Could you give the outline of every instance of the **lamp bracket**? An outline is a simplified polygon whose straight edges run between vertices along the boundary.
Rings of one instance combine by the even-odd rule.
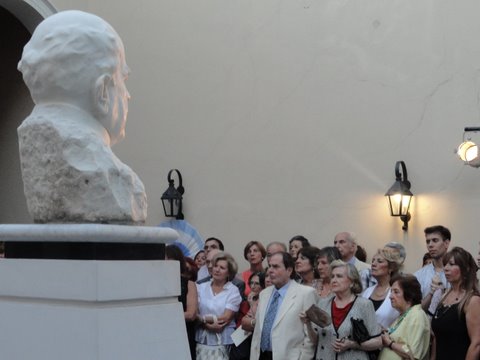
[[[177,174],[179,182],[179,186],[177,187],[177,191],[182,195],[184,194],[185,190],[182,183],[182,178],[181,174],[178,169],[174,169],[170,170],[167,177],[169,184],[172,184],[173,186],[174,181],[172,178],[172,173],[174,172]]]
[[[464,130],[464,132],[478,132],[480,131],[480,127],[465,127]]]
[[[480,132],[480,127],[465,127],[464,129],[463,138],[463,142],[465,142],[466,141],[466,134],[470,132],[475,132],[473,133]],[[467,139],[469,141],[472,139],[469,137]],[[456,150],[455,151],[456,153]]]
[[[403,223],[402,229],[405,231],[409,230],[408,229],[408,222],[410,221],[411,217],[410,213],[408,212],[406,216],[400,216],[400,218]]]
[[[408,188],[409,189],[411,188],[411,184],[408,179],[408,175],[405,163],[404,161],[397,161],[396,164],[395,169],[396,181],[402,181]],[[400,173],[400,166],[402,171]],[[403,178],[402,180],[402,176],[403,174]]]

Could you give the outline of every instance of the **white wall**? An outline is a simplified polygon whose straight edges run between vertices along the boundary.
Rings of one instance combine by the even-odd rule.
[[[320,247],[331,243],[335,233],[342,230],[354,230],[370,254],[387,241],[401,241],[408,249],[407,270],[412,271],[418,267],[425,251],[423,227],[441,223],[452,230],[453,243],[476,253],[478,248],[477,224],[480,207],[480,171],[461,164],[452,151],[461,142],[464,125],[479,125],[480,49],[480,2],[473,0],[457,2],[422,1],[288,0],[210,0],[114,1],[56,0],[51,3],[59,10],[75,8],[99,14],[114,26],[124,41],[132,73],[127,85],[132,94],[126,140],[114,148],[119,157],[137,171],[145,183],[149,200],[149,226],[164,221],[159,198],[167,186],[166,176],[170,168],[179,168],[184,178],[186,219],[205,236],[219,236],[239,261],[241,268],[248,266],[242,255],[243,245],[254,239],[267,243],[274,240],[286,241],[294,234],[302,233]],[[400,220],[389,216],[384,194],[394,181],[394,167],[397,160],[405,160],[415,196],[409,232],[403,233]]]

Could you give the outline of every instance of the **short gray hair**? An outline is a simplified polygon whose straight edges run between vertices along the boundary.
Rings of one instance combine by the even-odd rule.
[[[357,245],[357,237],[356,233],[352,232],[346,231],[347,236],[346,240],[356,245]]]
[[[274,242],[270,242],[267,246],[266,249],[268,250],[269,247],[273,245],[277,245],[281,247],[282,247],[284,252],[287,252],[287,248],[285,244],[282,242],[276,241],[272,241]]]
[[[362,285],[359,273],[355,266],[353,264],[347,263],[341,260],[334,260],[330,265],[331,271],[332,273],[335,268],[345,267],[347,271],[347,276],[352,282],[352,284],[351,289],[352,293],[356,295],[361,293],[362,291]]]
[[[402,265],[404,262],[406,258],[406,252],[405,247],[401,244],[397,242],[389,242],[383,247],[385,248],[389,248],[397,250],[401,259],[401,261],[400,265]]]

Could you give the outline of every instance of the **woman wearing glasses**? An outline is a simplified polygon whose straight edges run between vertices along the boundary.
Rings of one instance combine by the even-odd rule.
[[[259,294],[265,287],[265,272],[253,272],[248,280],[248,284],[251,290],[247,298],[249,306],[249,310],[246,315],[242,318],[241,323],[242,330],[247,334],[253,332],[255,325],[255,317],[259,298]],[[243,342],[236,347],[232,347],[230,355],[230,360],[247,360],[250,358],[251,336],[249,335]]]
[[[379,360],[390,360],[411,359],[426,360],[428,357],[428,353],[430,341],[430,324],[427,316],[421,306],[422,295],[420,284],[415,276],[411,275],[395,275],[390,281],[391,287],[390,296],[391,306],[399,312],[399,316],[381,336],[383,348],[379,356]]]

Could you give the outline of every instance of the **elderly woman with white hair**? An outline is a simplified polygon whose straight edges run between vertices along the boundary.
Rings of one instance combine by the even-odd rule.
[[[310,322],[307,317],[301,316],[305,323],[312,341],[317,344],[316,360],[324,359],[351,360],[357,359],[364,360],[370,359],[368,353],[381,347],[380,328],[377,322],[372,302],[358,295],[362,290],[359,274],[354,265],[338,260],[331,262],[331,279],[330,284],[334,297],[320,299],[317,305],[331,317],[331,323],[323,328],[318,327]],[[361,319],[370,335],[374,337],[360,343],[353,340],[352,335],[352,319]]]

